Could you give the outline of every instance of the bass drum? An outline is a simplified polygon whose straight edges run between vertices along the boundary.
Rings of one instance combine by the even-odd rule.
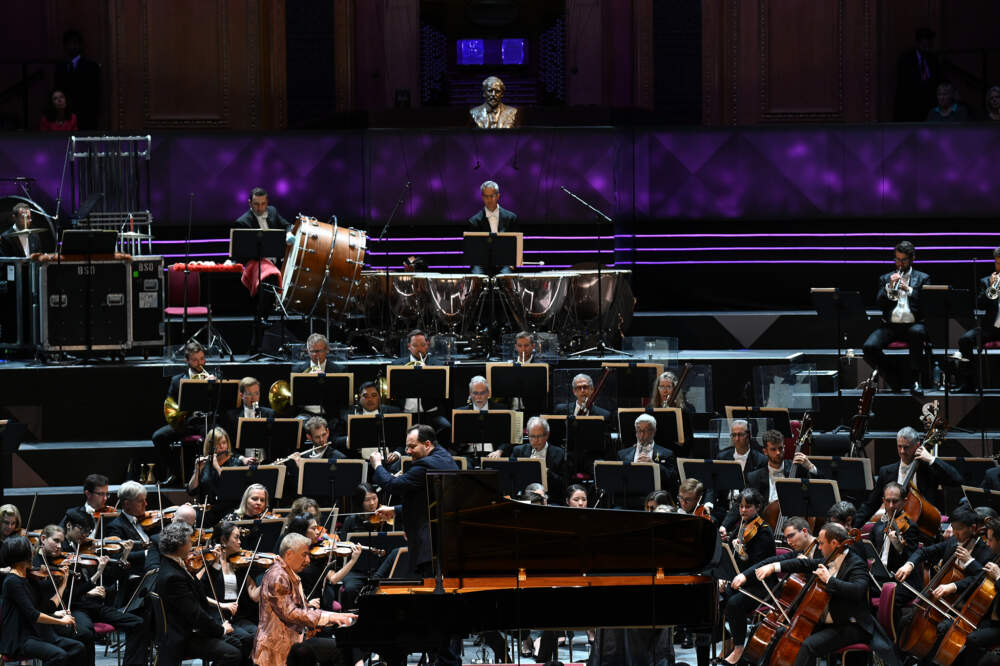
[[[328,306],[336,313],[346,314],[359,297],[360,279],[366,252],[366,236],[363,231],[321,222],[315,218],[299,215],[293,228],[294,242],[287,247],[282,275],[282,301],[284,308],[290,312],[308,315],[322,313],[322,306]]]

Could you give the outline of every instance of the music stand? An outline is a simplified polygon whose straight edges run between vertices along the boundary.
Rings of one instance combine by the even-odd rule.
[[[840,381],[843,329],[845,321],[852,323],[864,322],[868,319],[865,308],[860,292],[844,290],[837,288],[820,288],[812,287],[810,291],[813,304],[820,318],[828,321],[832,318],[835,322],[838,380],[837,385],[838,398],[842,398],[842,388],[843,382]]]
[[[657,423],[655,440],[657,444],[669,448],[671,444],[683,445],[686,441],[682,409],[676,407],[670,408],[648,408],[619,408],[618,412],[619,434],[619,448],[626,448],[636,444],[634,425],[635,418],[642,414],[648,414],[654,417]]]
[[[506,399],[519,398],[523,399],[527,398],[544,399],[548,395],[550,383],[549,370],[549,365],[545,363],[537,363],[517,364],[509,362],[486,363],[486,378],[493,396]]]
[[[926,320],[936,319],[940,320],[941,338],[944,342],[944,355],[947,360],[949,347],[948,343],[949,321],[954,316],[964,328],[973,328],[969,325],[974,319],[975,304],[972,292],[967,289],[957,289],[948,285],[926,284],[921,287],[920,310]],[[950,382],[944,376],[944,412],[946,420],[950,420]],[[928,320],[928,329],[932,328]]]
[[[463,259],[471,268],[477,266],[482,268],[486,275],[492,277],[499,273],[498,269],[507,266],[521,266],[523,262],[523,234],[518,232],[503,232],[495,234],[491,232],[463,232]]]
[[[989,490],[974,486],[962,485],[961,487],[964,494],[973,508],[977,508],[983,506],[987,506],[999,512],[1000,512],[1000,491]]]
[[[412,568],[409,561],[408,546],[394,549],[394,558],[389,573],[388,578],[400,578],[412,576]]]
[[[518,426],[522,415],[512,410],[463,410],[454,409],[452,413],[452,444],[478,444],[477,456],[482,457],[484,444],[489,443],[496,449],[519,443],[521,430]]]
[[[450,368],[446,366],[397,366],[389,365],[387,369],[387,387],[390,399],[399,399],[414,398],[418,399],[418,421],[421,420],[425,403],[432,406],[439,404],[448,399],[449,393]]]
[[[550,426],[549,442],[563,447],[573,462],[573,472],[578,473],[586,472],[589,466],[588,457],[592,459],[604,453],[606,449],[606,432],[607,424],[604,417],[591,415],[587,416],[542,415],[548,422]]]
[[[294,450],[299,450],[302,439],[302,420],[294,418],[252,418],[240,417],[237,424],[236,449],[254,448],[263,449],[269,458],[285,457]]]
[[[0,451],[3,455],[3,471],[0,480],[4,488],[13,488],[13,473],[12,456],[16,453],[28,430],[26,423],[4,420],[0,425]]]
[[[239,502],[242,498],[244,492],[249,485],[257,483],[263,485],[267,490],[271,500],[282,498],[286,471],[285,465],[253,465],[250,466],[223,467],[219,477],[219,481],[216,488],[216,494],[221,501],[232,502]]]
[[[405,547],[407,544],[404,531],[393,531],[391,532],[350,532],[345,535],[346,541],[373,548],[384,550],[388,553],[397,548]],[[382,558],[370,550],[363,550],[355,565],[355,569],[374,572],[378,567]]]
[[[838,487],[849,491],[860,490],[870,492],[874,487],[871,465],[871,460],[867,458],[857,458],[834,456],[810,456],[809,460],[816,466],[818,477],[838,482]]]
[[[360,484],[367,481],[368,462],[364,460],[346,459],[324,459],[302,458],[298,460],[299,471],[297,492],[299,496],[307,496],[320,500],[327,499],[333,504],[335,498],[351,496],[355,494]]]
[[[371,453],[381,446],[391,449],[390,441],[400,443],[405,441],[406,433],[412,425],[412,415],[407,413],[394,413],[377,415],[362,415],[354,414],[348,415],[347,430],[347,447],[352,450],[359,450],[362,459],[367,460]]]
[[[660,363],[638,362],[603,362],[601,366],[615,368],[614,372],[616,388],[616,400],[615,404],[619,405],[628,403],[641,404],[642,399],[648,398],[651,392],[651,387],[655,386],[657,379],[664,371],[664,365]]]
[[[352,373],[290,373],[291,403],[297,407],[313,405],[319,405],[324,414],[337,415],[340,411],[352,403],[354,377]]]
[[[996,466],[996,462],[993,458],[973,457],[950,457],[938,456],[938,459],[949,463],[959,472],[965,482],[974,485],[981,486],[988,470]]]
[[[220,409],[227,409],[231,406],[239,406],[241,402],[239,396],[239,380],[193,379],[185,378],[179,382],[178,409],[183,412],[193,413],[199,411],[208,414],[218,413]]]
[[[269,518],[271,519],[239,520],[231,521],[238,526],[249,531],[242,537],[247,545],[260,543],[261,552],[265,552],[272,547],[266,544],[273,544],[278,545],[278,539],[284,526],[284,519],[280,518]]]
[[[706,490],[711,489],[715,491],[716,505],[722,500],[730,490],[738,490],[746,487],[743,469],[739,462],[734,460],[722,460],[678,458],[677,465],[680,481],[684,482],[689,478],[694,478],[703,483]]]
[[[660,480],[661,469],[658,463],[647,462],[595,461],[593,470],[595,487],[609,495],[612,503],[620,493],[626,508],[642,508],[641,503],[649,493],[661,489]]]
[[[836,481],[825,479],[788,479],[776,478],[774,481],[781,513],[785,517],[799,516],[804,518],[817,517],[825,518],[830,507],[841,500],[838,485]]]
[[[730,422],[735,419],[742,419],[750,421],[752,419],[770,419],[774,429],[780,431],[785,438],[792,438],[789,409],[785,408],[771,407],[752,408],[749,410],[743,406],[733,406],[727,405],[725,408],[726,417]]]
[[[540,459],[509,457],[501,457],[499,458],[484,458],[481,462],[482,469],[496,470],[498,473],[500,493],[504,495],[515,496],[526,488],[530,483],[541,483],[548,494],[547,472],[545,461]]]
[[[283,257],[286,249],[286,232],[282,229],[269,230],[259,229],[230,229],[230,235],[229,256],[235,261],[242,261],[255,260],[257,264],[257,292],[256,297],[257,313],[262,312],[261,303],[263,296],[263,288],[261,282],[261,263],[264,257]],[[265,358],[281,361],[279,357],[258,352],[263,343],[263,321],[259,321],[260,317],[255,317],[254,326],[257,330],[256,340],[258,347],[252,351],[257,352],[248,358],[249,362]]]

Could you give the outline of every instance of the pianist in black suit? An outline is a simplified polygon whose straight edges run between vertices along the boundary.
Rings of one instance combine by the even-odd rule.
[[[633,446],[622,449],[617,452],[618,459],[623,463],[644,462],[656,462],[660,465],[661,479],[661,487],[671,495],[676,493],[679,483],[678,471],[675,457],[670,450],[654,443],[657,426],[656,420],[651,414],[639,414],[634,424],[637,443]]]
[[[259,380],[253,377],[248,376],[241,379],[239,386],[241,405],[226,411],[222,420],[222,427],[231,434],[235,442],[238,432],[239,418],[272,418],[276,415],[273,409],[260,406],[261,393]]]

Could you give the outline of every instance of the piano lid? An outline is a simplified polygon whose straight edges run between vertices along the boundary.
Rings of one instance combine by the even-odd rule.
[[[712,561],[716,548],[716,529],[709,520],[685,515],[602,509],[576,509],[567,507],[530,505],[503,499],[498,492],[498,480],[495,470],[427,473],[432,547],[441,572],[446,577],[493,576],[511,575],[523,568],[528,573],[624,573],[651,574],[661,567],[665,573],[699,573]]]

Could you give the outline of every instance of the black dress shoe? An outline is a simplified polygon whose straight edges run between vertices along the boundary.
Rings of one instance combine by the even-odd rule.
[[[170,474],[167,478],[160,483],[161,486],[166,487],[174,485],[178,482],[178,478],[175,474]]]
[[[911,387],[910,392],[912,395],[919,396],[923,395],[923,390],[921,385],[919,381],[915,381]]]

